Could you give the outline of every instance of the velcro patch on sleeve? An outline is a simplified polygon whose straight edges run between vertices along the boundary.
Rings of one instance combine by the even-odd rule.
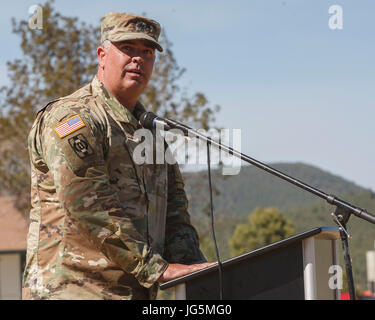
[[[56,126],[54,129],[60,138],[62,138],[78,130],[83,127],[85,127],[85,124],[79,115],[75,115],[77,116],[72,117]]]
[[[82,133],[68,139],[70,145],[76,154],[82,159],[93,154],[94,154],[93,150],[91,146],[86,138]]]

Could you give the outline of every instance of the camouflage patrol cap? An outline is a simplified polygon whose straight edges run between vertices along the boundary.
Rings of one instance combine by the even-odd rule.
[[[102,44],[106,40],[113,42],[118,42],[128,40],[144,39],[152,42],[159,51],[164,51],[158,42],[158,38],[160,34],[161,30],[160,24],[153,20],[144,17],[126,13],[111,12],[104,15],[101,21],[101,40]]]

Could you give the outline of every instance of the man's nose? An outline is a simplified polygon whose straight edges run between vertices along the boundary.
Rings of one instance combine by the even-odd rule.
[[[132,57],[132,62],[134,63],[143,64],[144,60],[142,56],[138,53],[136,54]]]

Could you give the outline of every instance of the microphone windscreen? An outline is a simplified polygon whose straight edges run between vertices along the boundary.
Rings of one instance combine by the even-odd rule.
[[[153,122],[156,117],[157,119],[157,117],[154,113],[150,112],[145,112],[139,117],[139,121],[142,126],[147,129],[152,130],[154,127]]]

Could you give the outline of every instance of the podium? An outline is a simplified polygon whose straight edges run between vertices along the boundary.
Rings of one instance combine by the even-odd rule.
[[[342,281],[338,258],[338,242],[340,238],[339,229],[335,227],[319,227],[302,233],[255,250],[223,262],[223,299],[246,300],[332,300],[341,299],[336,279]],[[165,283],[160,286],[161,290],[174,289],[176,300],[219,300],[219,277],[218,266],[215,265],[174,280]]]

